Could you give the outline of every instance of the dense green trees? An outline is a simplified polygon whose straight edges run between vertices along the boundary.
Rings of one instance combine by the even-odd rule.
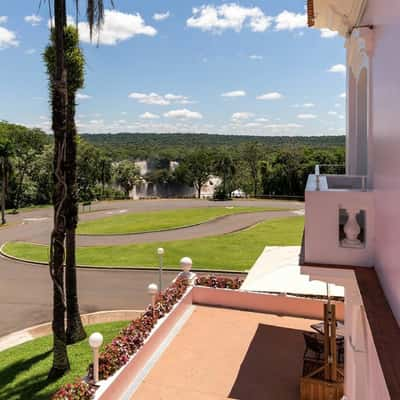
[[[181,181],[189,184],[194,185],[197,191],[197,197],[200,198],[202,188],[209,178],[212,173],[213,169],[213,161],[210,150],[204,147],[202,147],[190,152],[189,152],[185,158],[183,159],[182,163],[177,172],[178,176],[183,180]]]
[[[142,158],[148,161],[150,170],[145,177],[146,181],[158,186],[164,196],[170,196],[189,193],[181,187],[195,186],[197,196],[211,175],[218,175],[223,181],[217,192],[220,197],[229,197],[231,191],[240,188],[250,196],[302,196],[308,174],[313,172],[315,164],[345,164],[345,155],[344,146],[328,146],[324,137],[320,137],[320,146],[299,145],[278,147],[251,141],[237,145],[188,147],[184,150],[175,150],[168,156],[167,151],[163,154],[158,152],[154,157],[148,149],[149,156]],[[0,122],[0,161],[6,162],[5,188],[6,194],[6,207],[37,205],[50,203],[53,189],[52,174],[52,157],[53,145],[49,136],[37,130]],[[133,158],[118,161],[107,154],[107,146],[95,145],[79,137],[77,141],[77,193],[79,201],[83,202],[106,198],[121,198],[127,196],[132,187],[132,183],[139,182],[138,171],[133,162]],[[324,168],[327,173],[345,172],[337,168]],[[178,165],[170,169],[170,161],[177,161]],[[23,144],[16,151],[14,148],[16,143]],[[3,145],[9,142],[9,148]],[[2,153],[6,150],[4,160]],[[24,135],[31,136],[24,139]]]
[[[140,172],[132,161],[125,160],[116,164],[114,168],[115,182],[122,188],[127,198],[129,196],[129,192],[133,189],[135,185],[139,184],[141,180],[140,176]]]

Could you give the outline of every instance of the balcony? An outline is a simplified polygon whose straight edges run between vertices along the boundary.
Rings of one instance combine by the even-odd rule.
[[[326,264],[360,266],[374,266],[374,224],[373,191],[369,190],[366,176],[322,174],[318,165],[314,174],[308,176],[305,194],[305,212],[306,216],[304,242],[304,264]]]

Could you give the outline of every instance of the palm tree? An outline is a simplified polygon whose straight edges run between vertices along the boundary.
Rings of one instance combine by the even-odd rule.
[[[0,162],[1,184],[1,223],[2,225],[6,224],[5,214],[6,202],[7,189],[8,183],[8,178],[10,174],[11,167],[10,158],[13,152],[12,147],[12,143],[8,138],[0,140]]]
[[[65,238],[69,237],[68,244],[69,252],[67,263],[75,265],[75,230],[77,218],[73,218],[72,223],[66,222],[68,218],[75,215],[76,205],[76,153],[76,134],[75,123],[71,124],[74,113],[75,102],[69,108],[68,75],[65,55],[66,51],[66,40],[65,33],[67,25],[66,0],[54,0],[54,74],[51,80],[52,127],[54,134],[54,188],[53,197],[54,213],[53,230],[51,234],[49,267],[53,285],[53,364],[49,374],[49,380],[63,375],[69,368],[69,362],[67,352],[67,337],[64,319],[67,306],[65,299],[64,284],[64,274]],[[91,36],[95,26],[99,32],[104,17],[104,5],[103,0],[87,0],[87,16]],[[71,269],[75,272],[67,276],[70,289],[76,293],[76,275],[75,268]],[[78,9],[79,1],[75,0],[74,3]]]
[[[77,139],[77,131],[75,122],[76,96],[77,91],[83,87],[84,81],[84,57],[79,45],[79,38],[77,29],[73,26],[69,26],[64,29],[65,65],[67,72],[67,125],[66,154],[65,168],[67,189],[66,210],[66,274],[65,281],[66,295],[67,329],[66,331],[68,344],[75,343],[85,338],[86,334],[83,328],[80,316],[77,290],[76,273],[75,240],[78,218],[78,209],[76,167]],[[55,39],[54,32],[51,33],[51,43],[46,49],[44,56],[50,81],[53,81],[55,69]]]

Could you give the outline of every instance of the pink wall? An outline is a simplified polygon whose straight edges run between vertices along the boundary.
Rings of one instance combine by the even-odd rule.
[[[306,214],[305,223],[305,263],[312,263],[365,266],[373,266],[374,262],[375,231],[374,226],[374,198],[372,192],[349,191],[344,190],[312,191],[305,191],[305,210]],[[350,208],[361,209],[366,212],[366,238],[365,247],[359,249],[342,247],[339,242],[339,207],[346,209]]]
[[[317,319],[323,319],[323,307],[324,301],[320,300],[280,295],[268,294],[252,292],[244,292],[232,290],[217,289],[197,286],[193,289],[192,298],[194,304],[216,306],[267,313],[290,316]],[[344,320],[344,304],[340,302],[336,302],[336,309],[337,319]]]
[[[400,53],[399,48],[400,26],[400,0],[370,0],[362,24],[374,24],[374,51],[371,62],[370,74],[371,124],[371,142],[374,162],[373,173],[375,194],[376,238],[375,265],[380,279],[397,320],[400,323],[400,230]]]

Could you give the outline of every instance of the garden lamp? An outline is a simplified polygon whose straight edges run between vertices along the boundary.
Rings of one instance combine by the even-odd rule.
[[[97,383],[99,379],[99,349],[101,346],[103,342],[103,336],[100,332],[96,332],[89,336],[89,344],[93,351],[93,379],[95,383]]]
[[[159,256],[159,290],[161,294],[162,288],[162,278],[163,270],[162,272],[163,266],[163,257],[165,253],[165,252],[164,248],[161,247],[157,249],[157,253]]]

